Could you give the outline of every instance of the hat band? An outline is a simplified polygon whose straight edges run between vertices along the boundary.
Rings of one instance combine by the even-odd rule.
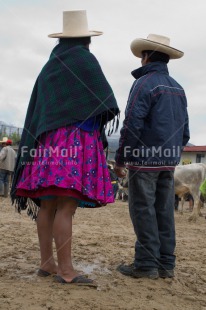
[[[76,36],[83,35],[91,33],[87,30],[88,31],[63,31],[62,34],[63,35]]]

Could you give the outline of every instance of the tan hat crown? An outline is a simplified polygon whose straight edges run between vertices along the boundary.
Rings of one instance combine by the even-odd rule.
[[[158,43],[161,44],[165,45],[170,46],[170,38],[169,38],[165,36],[154,34],[149,34],[147,38],[147,40],[153,41]]]
[[[85,32],[89,32],[88,28],[88,24],[86,15],[86,11],[78,11],[78,15],[77,15],[77,11],[64,11],[63,14],[63,35],[72,35],[72,36],[84,34]]]
[[[170,46],[170,38],[169,38],[165,36],[154,34],[149,34],[147,38],[148,39],[137,39],[133,40],[130,47],[133,54],[137,57],[141,58],[142,56],[142,51],[147,50],[158,51],[166,54],[169,55],[170,59],[176,59],[181,58],[184,54],[183,52],[174,48]]]
[[[63,14],[63,29],[62,33],[58,33],[50,34],[49,37],[54,38],[74,38],[92,36],[97,36],[102,34],[102,32],[98,31],[90,31],[88,28],[88,24],[86,10],[79,10],[77,11],[64,11]]]

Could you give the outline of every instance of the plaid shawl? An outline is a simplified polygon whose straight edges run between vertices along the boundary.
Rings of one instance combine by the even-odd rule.
[[[116,129],[118,125],[118,120],[119,110],[112,90],[104,75],[98,62],[95,57],[87,48],[82,45],[71,46],[68,42],[60,42],[53,50],[48,61],[43,68],[38,77],[34,86],[28,108],[16,163],[13,180],[11,194],[12,201],[16,203],[19,212],[27,207],[27,198],[15,196],[16,187],[24,162],[31,163],[32,159],[29,154],[30,150],[36,147],[39,136],[45,132],[69,125],[79,121],[83,121],[91,117],[97,117],[101,119],[100,130],[104,129],[105,125],[113,119],[113,124],[112,133],[115,123],[115,116],[117,116]],[[28,152],[21,157],[21,150],[23,145]],[[38,199],[32,199],[37,206],[40,203]]]

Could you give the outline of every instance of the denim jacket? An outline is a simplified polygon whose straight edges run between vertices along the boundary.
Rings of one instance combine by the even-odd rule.
[[[120,134],[119,148],[116,152],[115,160],[118,165],[124,165],[127,163],[140,166],[174,166],[179,163],[182,149],[187,143],[189,139],[188,115],[187,110],[187,100],[184,90],[169,74],[167,64],[163,62],[153,62],[134,70],[132,74],[136,80],[131,89],[125,113],[125,119]]]

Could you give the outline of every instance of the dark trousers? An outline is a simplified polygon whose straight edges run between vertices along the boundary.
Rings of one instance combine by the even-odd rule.
[[[174,185],[173,172],[169,171],[151,172],[140,172],[129,170],[129,209],[131,218],[137,238],[135,246],[135,259],[134,263],[136,268],[156,268],[173,269],[175,266],[175,257],[174,253],[175,247],[175,235],[174,212]]]

